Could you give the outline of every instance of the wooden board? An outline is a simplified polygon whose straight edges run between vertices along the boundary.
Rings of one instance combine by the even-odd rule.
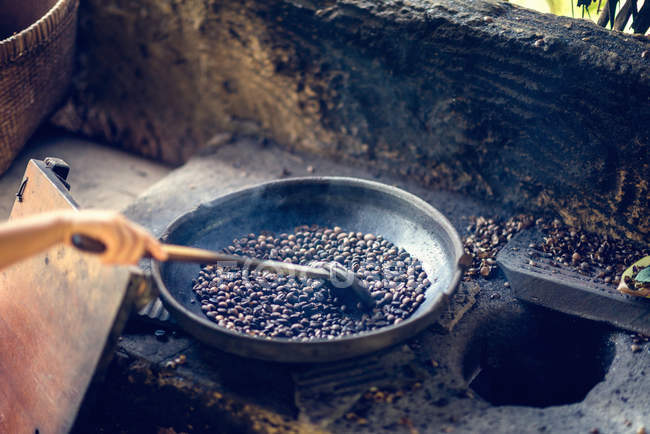
[[[130,273],[127,267],[106,267],[90,255],[84,255],[69,247],[58,246],[44,253],[10,267],[0,273],[0,433],[65,433],[71,428],[82,399],[95,371],[119,313],[123,313]],[[76,204],[58,179],[41,161],[31,160],[25,173],[26,183],[22,199],[15,202],[10,219],[51,210],[77,208]]]

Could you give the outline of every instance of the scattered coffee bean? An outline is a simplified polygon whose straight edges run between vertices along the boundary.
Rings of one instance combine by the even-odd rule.
[[[470,280],[481,276],[488,278],[494,275],[495,259],[499,250],[517,233],[535,225],[542,235],[542,240],[528,245],[527,253],[529,266],[539,266],[542,261],[549,261],[552,267],[570,267],[581,274],[599,279],[608,284],[617,285],[624,270],[640,258],[650,255],[650,249],[629,241],[615,240],[611,237],[591,233],[567,226],[558,219],[544,218],[535,218],[530,215],[519,214],[505,221],[481,217],[473,218],[467,229],[468,234],[464,239],[465,252],[471,255],[473,259],[472,266],[465,271],[464,280]]]
[[[498,219],[488,219],[484,217],[473,218],[470,225],[467,228],[468,235],[463,240],[466,253],[470,254],[473,259],[472,266],[467,269],[464,276],[465,281],[478,277],[479,274],[485,278],[495,275],[494,271],[496,267],[496,256],[499,250],[518,232],[534,225],[534,220],[531,216],[521,214],[503,222]]]
[[[606,283],[618,284],[623,271],[634,262],[641,258],[650,254],[650,249],[642,247],[632,242],[623,240],[616,240],[606,235],[595,234],[569,227],[557,219],[539,219],[536,223],[543,236],[543,242],[534,248],[537,253],[550,259],[553,266],[567,266],[584,275],[601,279]]]

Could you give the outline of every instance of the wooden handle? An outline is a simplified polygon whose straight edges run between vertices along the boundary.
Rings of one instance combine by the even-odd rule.
[[[196,248],[170,244],[162,244],[163,248],[168,255],[168,261],[196,262],[203,263],[230,262],[243,263],[246,259],[232,255],[224,254],[217,252]]]
[[[246,259],[234,256],[206,250],[178,245],[162,244],[163,249],[167,252],[169,261],[196,262],[203,263],[230,262],[243,263]],[[80,250],[88,253],[101,254],[106,250],[106,246],[100,241],[82,234],[74,234],[71,239],[74,246]],[[150,257],[147,251],[144,256]]]
[[[269,260],[262,260],[248,257],[233,255],[191,247],[169,244],[163,244],[163,247],[168,254],[168,261],[195,262],[203,264],[209,264],[220,263],[225,266],[239,265],[240,266],[247,266],[259,270],[267,270],[273,272],[290,275],[302,275],[314,278],[329,278],[329,273],[326,269]]]
[[[358,282],[354,274],[340,266],[336,273],[329,266],[321,268],[268,260],[264,260],[227,254],[198,248],[169,244],[161,244],[168,255],[167,261],[193,262],[201,264],[219,264],[223,266],[241,265],[260,270],[266,270],[277,273],[326,279],[331,281],[332,276],[337,275],[339,281],[343,281],[350,277],[352,290],[365,305],[372,307],[374,304],[374,300],[366,288]],[[73,244],[80,250],[93,253],[101,253],[106,250],[104,244],[98,240],[76,233],[72,238]]]
[[[85,252],[98,254],[102,253],[106,250],[106,246],[100,241],[96,239],[86,236],[82,234],[73,234],[71,238],[72,244],[78,249]]]
[[[169,244],[161,244],[168,256],[167,261],[193,262],[201,264],[219,264],[223,266],[230,266],[235,265],[251,267],[258,270],[266,270],[282,274],[326,279],[332,282],[332,276],[337,277],[337,281],[344,281],[349,280],[351,290],[366,307],[372,308],[375,302],[367,288],[361,284],[353,273],[339,265],[337,269],[333,268],[334,264],[327,264],[323,267],[314,267],[275,261],[252,258],[233,255],[191,247]],[[100,241],[81,234],[74,234],[71,241],[75,247],[83,251],[98,254],[104,252],[107,247]]]

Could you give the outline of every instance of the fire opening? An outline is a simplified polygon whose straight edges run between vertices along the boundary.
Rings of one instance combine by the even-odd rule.
[[[581,402],[595,385],[603,380],[615,355],[614,345],[609,341],[610,328],[600,323],[572,317],[545,309],[531,306],[521,315],[503,311],[496,317],[478,327],[479,332],[472,341],[464,360],[464,373],[474,391],[484,399],[494,405],[513,405],[543,407]]]

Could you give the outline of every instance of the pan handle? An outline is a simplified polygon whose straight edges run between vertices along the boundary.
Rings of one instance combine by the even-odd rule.
[[[130,280],[128,285],[127,294],[132,301],[136,311],[139,311],[148,305],[159,296],[159,292],[158,287],[150,272],[146,272],[140,269],[134,268],[131,274]]]

